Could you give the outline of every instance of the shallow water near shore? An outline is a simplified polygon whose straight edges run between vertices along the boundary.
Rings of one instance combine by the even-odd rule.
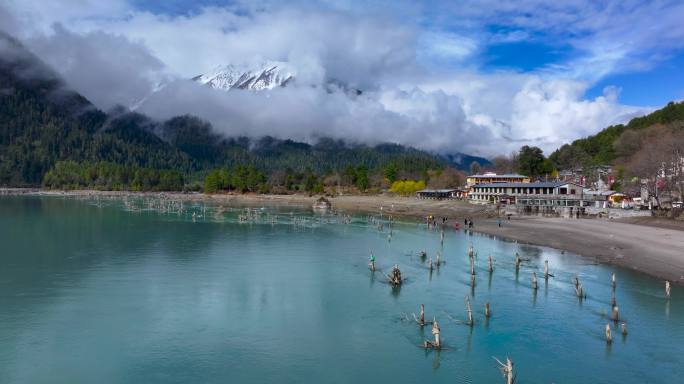
[[[181,207],[121,199],[96,200],[50,197],[1,197],[0,202],[0,383],[295,383],[392,382],[495,383],[504,381],[493,358],[512,358],[519,383],[676,383],[684,376],[684,288],[673,286],[671,299],[666,300],[662,281],[553,249],[523,245],[448,228],[442,247],[439,233],[413,223],[395,223],[390,242],[387,223],[381,231],[363,216],[354,216],[348,225],[338,217],[313,215],[308,207],[266,207],[248,212],[239,207],[220,209],[190,202]],[[432,334],[406,319],[424,303],[427,317],[439,320],[446,351],[425,351],[419,345]],[[609,319],[612,271],[617,275],[617,304],[630,333],[624,338]],[[389,287],[383,277],[396,262],[408,280],[399,290]],[[433,259],[440,250],[446,263],[431,273],[416,253],[424,248]],[[478,252],[476,286],[471,288],[467,250],[470,242]],[[570,279],[577,273],[589,297],[581,302],[576,296]],[[465,295],[469,295],[475,314],[475,326],[465,326]],[[370,250],[376,255],[379,271],[371,274],[366,265]],[[603,334],[606,323],[612,324],[614,341],[607,347]],[[516,251],[526,260],[516,277],[513,260]],[[553,278],[543,281],[543,262],[548,259]],[[486,270],[486,257],[492,255],[496,266],[491,276]],[[536,294],[531,287],[532,270],[540,277]],[[491,302],[492,318],[484,319],[484,303]]]

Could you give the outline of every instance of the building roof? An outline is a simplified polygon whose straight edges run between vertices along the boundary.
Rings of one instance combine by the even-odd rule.
[[[603,191],[593,190],[585,190],[584,193],[588,195],[608,196],[610,196],[614,194],[618,194],[618,192],[610,190]]]
[[[448,193],[456,191],[456,189],[425,189],[417,191],[417,193]]]
[[[469,178],[528,178],[528,176],[517,174],[477,174],[473,175],[467,176]]]
[[[505,187],[516,188],[520,187],[525,188],[554,188],[559,187],[565,185],[575,185],[579,187],[582,186],[569,182],[557,181],[559,182],[542,182],[520,183],[492,183],[478,184],[473,186],[472,188],[485,188],[489,187],[498,188],[507,188]]]

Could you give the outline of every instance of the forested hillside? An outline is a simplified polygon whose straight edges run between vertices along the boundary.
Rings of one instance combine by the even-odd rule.
[[[632,119],[628,124],[610,126],[593,136],[576,140],[570,144],[566,144],[551,154],[549,158],[558,169],[567,169],[582,166],[600,165],[612,163],[622,156],[630,154],[622,152],[620,139],[627,135],[632,135],[655,125],[669,125],[684,121],[684,102],[670,102],[667,106],[644,116]]]
[[[180,116],[164,122],[156,122],[143,115],[119,109],[108,113],[99,110],[83,97],[69,90],[56,74],[9,36],[0,34],[0,158],[0,186],[44,186],[58,188],[84,188],[155,190],[184,188],[190,183],[202,184],[206,175],[214,169],[224,169],[234,175],[258,173],[258,189],[263,190],[273,187],[303,188],[305,183],[321,186],[325,178],[336,177],[336,182],[359,186],[357,173],[364,173],[369,182],[359,185],[366,188],[371,186],[374,174],[384,180],[386,172],[392,178],[427,178],[431,171],[440,173],[449,161],[423,151],[392,144],[374,146],[354,145],[323,138],[314,145],[266,137],[256,140],[245,138],[226,138],[218,135],[210,124],[192,116]],[[257,186],[250,186],[247,190],[255,190]]]

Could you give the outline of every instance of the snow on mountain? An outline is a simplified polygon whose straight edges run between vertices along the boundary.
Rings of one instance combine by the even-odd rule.
[[[230,64],[218,66],[215,69],[208,73],[196,76],[192,80],[209,86],[213,88],[226,91],[234,89],[243,89],[255,91],[270,90],[280,87],[285,87],[287,84],[295,81],[297,76],[297,70],[287,62],[277,61],[267,61],[255,66]],[[362,94],[361,90],[348,86],[345,82],[330,78],[317,86],[323,87],[327,92],[331,93],[342,91],[350,97],[354,97]]]
[[[244,89],[257,91],[264,90],[270,90],[275,88],[284,86],[289,82],[293,80],[296,75],[296,71],[286,62],[269,61],[256,66],[238,65],[230,64],[217,67],[211,72],[194,77],[193,80],[211,87],[215,89],[225,90],[238,89]]]

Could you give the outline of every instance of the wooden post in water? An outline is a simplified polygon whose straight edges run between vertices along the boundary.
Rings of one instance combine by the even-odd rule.
[[[585,296],[585,294],[581,283],[577,275],[574,278],[574,282],[576,294],[578,298],[583,299]]]
[[[468,295],[465,296],[467,315],[468,318],[467,323],[468,325],[473,326],[474,324],[474,322],[472,314],[472,310],[470,302],[469,297]]]
[[[441,252],[437,252],[436,265],[439,268],[441,264]]]
[[[515,265],[516,271],[519,270],[521,264],[521,260],[518,253],[516,251],[515,258]]]
[[[424,326],[425,324],[425,317],[424,308],[424,304],[421,304],[420,306],[419,323],[420,326]]]
[[[488,302],[486,302],[485,307],[485,317],[488,318],[491,316],[490,305],[490,303]]]
[[[621,332],[623,336],[628,334],[627,330],[626,323],[622,322],[621,325]]]
[[[371,251],[370,255],[369,266],[370,270],[374,272],[376,270],[375,261],[375,257],[373,253]]]
[[[472,258],[470,258],[470,273],[473,277],[475,275],[474,264],[474,259]]]
[[[493,260],[491,254],[488,258],[488,272],[491,273],[493,272]]]
[[[532,287],[535,292],[538,288],[538,284],[537,279],[536,272],[533,272],[532,279]]]
[[[545,280],[548,280],[549,276],[548,264],[548,260],[545,260],[544,272],[544,276]]]
[[[428,263],[428,267],[430,271],[433,271],[433,263],[432,258],[430,258]]]
[[[665,292],[666,298],[668,298],[669,300],[671,293],[671,289],[670,282],[666,280],[665,283]]]
[[[611,331],[610,324],[606,324],[605,328],[605,332],[606,342],[609,344],[613,343],[612,342],[612,336]]]
[[[614,306],[613,308],[612,306],[611,319],[612,320],[617,323],[619,320],[619,310],[617,306]]]
[[[611,285],[614,292],[616,288],[616,277],[615,273],[612,273],[611,278]]]
[[[617,306],[615,293],[614,289],[611,295],[611,307],[615,307]]]

